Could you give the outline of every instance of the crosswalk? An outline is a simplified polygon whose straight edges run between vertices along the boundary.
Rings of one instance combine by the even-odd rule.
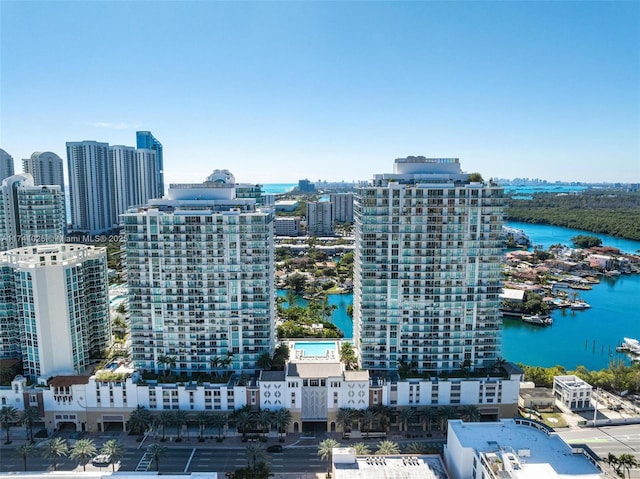
[[[153,459],[153,456],[148,451],[144,453],[144,454],[136,467],[135,471],[138,472],[143,472],[148,471],[150,466]]]

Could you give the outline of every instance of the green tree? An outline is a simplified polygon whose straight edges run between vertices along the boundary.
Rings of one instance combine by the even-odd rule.
[[[278,370],[284,370],[286,363],[289,359],[290,355],[290,351],[289,346],[285,343],[280,343],[275,349],[272,362],[272,368]]]
[[[6,439],[5,444],[11,444],[10,435],[10,428],[18,422],[19,416],[19,412],[15,407],[11,406],[3,406],[0,410],[0,426],[5,429],[6,435]]]
[[[409,454],[428,454],[429,452],[428,446],[423,443],[417,442],[413,442],[408,444],[405,446],[405,452]]]
[[[188,413],[184,410],[176,410],[172,412],[172,417],[171,424],[177,428],[177,433],[176,442],[182,441],[182,428],[188,424]]]
[[[396,455],[400,453],[400,449],[398,444],[392,441],[384,440],[379,443],[375,455]]]
[[[480,419],[480,412],[479,408],[475,405],[470,404],[466,405],[460,407],[459,412],[460,417],[463,421],[468,422],[478,422]]]
[[[152,460],[155,464],[157,473],[159,472],[160,464],[160,459],[166,455],[167,447],[161,444],[157,443],[152,443],[147,449],[147,453],[151,456]]]
[[[270,370],[272,365],[272,359],[271,355],[267,352],[266,352],[262,354],[261,354],[256,361],[256,365],[259,369],[266,370]]]
[[[143,406],[138,405],[131,413],[127,422],[127,431],[133,434],[140,435],[144,434],[144,431],[150,427],[153,422],[153,419],[150,411]]]
[[[32,407],[28,407],[20,414],[20,422],[27,430],[29,441],[33,443],[33,427],[36,422],[42,419],[37,408]]]
[[[262,462],[265,462],[267,456],[264,448],[261,444],[257,443],[252,443],[247,445],[245,449],[245,453],[247,458],[248,463],[248,467],[251,471],[255,471],[257,469],[257,465]]]
[[[86,465],[89,460],[97,454],[97,449],[93,440],[84,438],[76,441],[76,443],[71,447],[69,457],[77,462],[82,465],[84,471],[86,471]]]
[[[597,237],[585,235],[578,235],[571,238],[572,243],[577,247],[582,248],[588,248],[596,246],[602,246],[602,240]]]
[[[357,369],[358,365],[358,360],[354,348],[350,342],[343,342],[340,349],[340,360],[345,366],[347,370]]]
[[[161,411],[154,419],[154,423],[156,427],[161,429],[162,435],[161,442],[166,442],[166,427],[173,425],[173,415],[171,411]]]
[[[327,471],[328,475],[331,471],[332,461],[332,449],[340,447],[339,443],[333,439],[325,439],[319,443],[318,451],[318,455],[320,456],[322,460],[328,460],[328,469]]]
[[[628,453],[622,453],[618,458],[618,462],[620,466],[623,470],[623,477],[625,476],[624,471],[627,470],[627,477],[630,478],[632,473],[630,473],[631,469],[636,468],[640,465],[633,455]]]
[[[261,431],[263,435],[269,432],[273,418],[272,413],[266,410],[261,410],[258,414],[257,418],[257,422]]]
[[[351,408],[339,408],[336,418],[336,423],[341,427],[344,432],[350,432],[352,424],[356,417],[355,410]]]
[[[31,442],[25,442],[16,448],[15,452],[17,457],[21,458],[23,461],[24,471],[27,471],[27,463],[28,457],[33,456],[35,452],[35,448]]]
[[[112,466],[112,471],[115,471],[115,466],[118,461],[124,456],[124,447],[122,443],[116,439],[108,439],[103,445],[100,451],[100,454],[107,455],[109,458],[109,462]]]
[[[369,446],[365,443],[359,442],[360,443],[356,443],[351,447],[353,447],[357,456],[359,456],[370,455],[371,453]]]
[[[307,280],[306,276],[299,273],[294,273],[289,275],[285,281],[285,284],[296,293],[300,293],[305,290],[307,284]]]
[[[68,448],[65,440],[59,437],[56,437],[44,442],[41,449],[41,453],[43,458],[51,460],[53,469],[54,471],[57,470],[57,462],[58,458],[62,457],[66,457],[68,453]]]
[[[286,433],[288,428],[292,422],[293,418],[289,410],[285,408],[281,408],[274,412],[274,422],[277,428],[282,441],[284,433]]]
[[[228,422],[228,414],[218,411],[213,413],[210,422],[211,426],[216,428],[218,433],[217,436],[218,440],[222,440],[222,432],[224,428]]]
[[[400,429],[405,431],[408,436],[408,427],[416,415],[416,410],[409,408],[404,408],[399,411],[398,416],[398,420],[400,424]]]
[[[176,356],[162,355],[158,355],[157,360],[158,366],[164,366],[164,374],[168,376],[171,372],[171,368],[175,368],[177,360]]]

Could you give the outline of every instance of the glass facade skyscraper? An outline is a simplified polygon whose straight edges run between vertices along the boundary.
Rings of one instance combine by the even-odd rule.
[[[501,319],[498,309],[501,284],[501,252],[500,234],[503,221],[503,189],[461,171],[458,159],[410,157],[395,160],[394,173],[376,175],[368,186],[358,188],[354,203],[355,236],[354,281],[354,337],[357,343],[363,368],[373,370],[395,370],[401,365],[418,371],[435,373],[463,368],[472,369],[493,363],[500,355]]]
[[[173,370],[188,372],[215,370],[226,360],[231,370],[253,370],[258,357],[264,353],[271,353],[275,342],[275,304],[273,211],[256,208],[255,200],[236,198],[234,183],[209,182],[201,184],[171,185],[166,198],[150,201],[147,207],[131,209],[123,215],[129,294],[132,358],[136,367],[149,370],[163,369],[167,357],[174,358]]]
[[[164,184],[163,159],[163,148],[161,143],[148,131],[136,131],[137,149],[145,149],[152,150],[156,152],[155,160],[156,164],[155,170],[156,174],[156,182],[159,193],[158,197],[163,197],[165,190]]]

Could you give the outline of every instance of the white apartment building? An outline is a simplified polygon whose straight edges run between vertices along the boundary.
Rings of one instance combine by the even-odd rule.
[[[422,372],[440,372],[489,366],[499,357],[501,320],[498,309],[501,286],[501,249],[500,236],[503,219],[503,189],[462,172],[458,159],[409,157],[395,160],[393,174],[376,174],[370,184],[358,188],[354,203],[355,239],[354,290],[354,335],[360,354],[362,367],[371,370],[396,370],[401,363]]]
[[[52,152],[34,152],[29,159],[22,159],[22,164],[23,172],[32,175],[35,185],[56,185],[60,186],[63,193],[65,184],[63,168],[63,160],[56,154]]]
[[[63,374],[82,374],[92,358],[100,358],[110,343],[111,329],[109,312],[106,249],[81,245],[55,244],[24,247],[0,253],[0,358],[22,358],[24,373],[31,378],[48,377]]]
[[[129,293],[132,357],[137,368],[151,370],[163,369],[162,359],[173,358],[172,369],[184,372],[207,371],[220,367],[215,359],[231,357],[230,370],[253,370],[258,357],[265,352],[271,353],[275,340],[275,300],[273,222],[273,210],[256,208],[255,199],[236,199],[234,183],[207,183],[170,186],[167,198],[150,201],[148,206],[131,209],[123,215]]]
[[[64,193],[60,186],[35,186],[32,176],[28,174],[12,175],[3,180],[0,189],[0,251],[31,245],[58,243],[64,241],[64,236],[66,229],[66,219],[64,201]]]
[[[497,422],[466,423],[459,420],[449,420],[448,425],[447,441],[444,452],[444,459],[451,479],[524,479],[537,478],[554,479],[559,478],[600,479],[607,476],[597,465],[598,458],[591,455],[584,449],[570,446],[553,430],[537,422],[523,419],[504,419]]]
[[[104,233],[114,228],[117,220],[113,203],[114,174],[111,164],[108,144],[92,141],[66,142],[67,156],[67,168],[69,179],[69,186],[71,217],[71,230],[93,234]]]
[[[333,235],[333,210],[331,202],[324,202],[308,202],[306,210],[307,220],[307,234],[310,236],[314,236]]]
[[[4,150],[0,148],[0,182],[6,178],[14,175],[14,166],[13,157]]]
[[[353,223],[353,193],[339,193],[337,194],[330,194],[330,203],[332,204],[334,221],[339,222],[344,222]]]
[[[225,383],[193,382],[164,383],[149,379],[142,381],[140,373],[124,361],[115,360],[91,376],[57,376],[47,382],[48,387],[39,386],[24,390],[16,386],[0,388],[0,404],[11,404],[20,409],[28,405],[40,405],[46,415],[48,427],[53,429],[68,421],[73,423],[77,430],[102,431],[108,428],[123,430],[132,410],[140,405],[155,414],[164,410],[207,411],[232,411],[247,406],[273,411],[286,407],[293,417],[288,432],[345,432],[338,418],[341,409],[365,410],[386,406],[392,413],[391,424],[399,425],[399,411],[409,408],[429,418],[434,428],[440,423],[438,412],[442,406],[475,405],[484,412],[492,411],[493,418],[513,415],[517,410],[519,382],[522,378],[522,371],[508,366],[503,377],[443,380],[439,378],[402,381],[372,376],[367,370],[349,371],[338,360],[341,341],[317,340],[313,341],[289,341],[291,357],[284,371],[260,371],[257,375],[235,374]],[[357,420],[349,433],[354,439],[357,434]],[[431,426],[422,421],[422,427],[429,431]],[[384,437],[384,431],[375,437]]]
[[[276,217],[274,222],[275,228],[275,236],[299,236],[301,233],[301,218],[296,216],[297,217]]]

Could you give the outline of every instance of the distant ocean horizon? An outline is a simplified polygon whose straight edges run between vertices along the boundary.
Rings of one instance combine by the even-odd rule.
[[[263,193],[270,194],[281,194],[289,192],[299,185],[296,183],[266,183],[262,185]]]

